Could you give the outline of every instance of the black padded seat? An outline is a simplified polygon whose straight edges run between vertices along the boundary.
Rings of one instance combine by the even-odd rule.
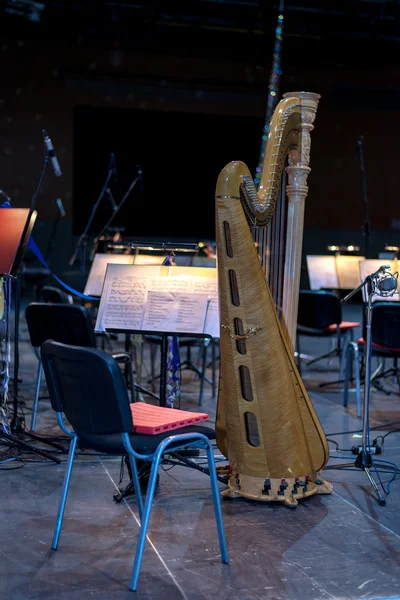
[[[133,449],[137,452],[143,454],[153,453],[164,438],[174,435],[179,435],[187,433],[200,433],[206,435],[207,438],[211,440],[215,439],[215,430],[206,426],[196,425],[192,425],[154,435],[140,434],[135,433],[130,435],[130,438]],[[82,432],[75,430],[80,440],[82,441],[98,452],[103,453],[117,455],[121,455],[126,453],[119,433],[105,435]],[[169,451],[182,445],[182,442],[178,442],[167,447]]]

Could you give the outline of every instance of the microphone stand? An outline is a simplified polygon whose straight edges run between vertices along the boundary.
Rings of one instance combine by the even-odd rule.
[[[369,257],[370,235],[371,231],[370,222],[368,202],[367,189],[365,170],[364,157],[364,136],[360,135],[357,144],[357,153],[359,160],[361,174],[362,192],[365,219],[363,228],[364,238],[365,238],[364,251],[365,257],[368,258]]]
[[[58,464],[61,463],[60,459],[43,450],[14,437],[19,434],[61,450],[62,451],[66,450],[57,443],[38,436],[31,432],[26,430],[18,414],[19,410],[19,368],[20,364],[19,341],[20,309],[21,289],[19,272],[15,277],[9,278],[6,285],[7,309],[7,321],[9,321],[11,309],[11,296],[14,292],[14,341],[13,364],[13,415],[10,424],[10,433],[1,430],[1,436],[6,438],[15,445],[34,453],[49,459]],[[28,220],[31,224],[26,243],[28,243],[36,216],[35,206],[40,189],[42,185],[49,160],[49,154],[45,146],[43,166],[37,187],[33,195],[30,206]]]
[[[94,246],[98,243],[101,237],[110,225],[126,201],[130,194],[132,190],[140,179],[140,174],[134,178],[127,191],[117,207],[114,209],[113,213],[98,235],[94,239]]]
[[[110,180],[114,173],[114,154],[111,152],[107,176],[104,184],[99,196],[94,205],[88,221],[84,230],[79,239],[73,254],[69,262],[69,266],[73,266],[79,251],[80,253],[81,269],[81,273],[84,287],[86,281],[85,276],[85,267],[87,243],[89,238],[88,233],[93,222],[96,213],[109,184]]]
[[[374,466],[370,449],[369,409],[371,382],[372,344],[371,324],[372,322],[372,297],[375,291],[374,281],[380,270],[375,273],[367,276],[361,284],[342,299],[342,302],[346,302],[365,286],[368,298],[367,301],[366,327],[365,362],[364,391],[363,406],[363,418],[362,441],[361,448],[356,458],[354,465],[358,468],[362,469],[366,474],[377,496],[378,503],[382,506],[386,504],[386,500],[379,489],[377,483],[371,474],[370,469]],[[354,466],[350,463],[349,465],[337,465],[341,467]]]

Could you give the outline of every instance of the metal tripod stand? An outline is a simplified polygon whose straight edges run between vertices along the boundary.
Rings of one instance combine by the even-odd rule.
[[[342,299],[342,302],[346,302],[356,293],[364,287],[367,298],[366,331],[364,387],[363,414],[362,445],[355,461],[354,466],[363,470],[366,474],[377,496],[378,504],[385,505],[386,501],[370,471],[374,466],[372,458],[370,442],[369,411],[371,383],[372,341],[371,327],[372,319],[372,299],[374,294],[387,297],[393,295],[397,289],[397,276],[386,272],[390,266],[384,265],[374,273],[366,277],[364,281],[355,289]],[[353,466],[351,463],[347,465],[339,465],[342,467],[349,466]]]

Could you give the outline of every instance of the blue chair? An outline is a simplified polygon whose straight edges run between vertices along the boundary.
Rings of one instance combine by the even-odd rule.
[[[45,302],[41,303],[29,303],[25,311],[25,316],[31,343],[38,360],[38,366],[30,429],[33,433],[36,427],[37,414],[40,397],[40,391],[42,372],[42,365],[40,351],[42,344],[49,339],[70,345],[90,347],[96,347],[97,342],[89,310],[81,305],[75,304],[56,303],[54,304]],[[132,358],[129,353],[112,354],[117,361],[125,366],[125,373],[132,391],[132,399],[136,398],[135,392],[137,387],[135,383],[132,365]]]
[[[212,446],[210,440],[216,436],[214,430],[206,426],[193,425],[155,435],[135,434],[126,383],[115,359],[103,350],[85,347],[71,346],[49,340],[42,344],[41,355],[52,406],[57,415],[58,423],[63,432],[71,436],[71,440],[61,497],[53,536],[52,549],[57,550],[77,442],[81,440],[87,446],[98,452],[116,455],[128,454],[134,481],[141,525],[134,561],[130,589],[136,592],[156,482],[158,468],[164,453],[187,447],[201,448],[206,451],[222,561],[227,564],[228,557]],[[137,460],[152,462],[144,506],[141,496]],[[63,420],[64,414],[72,428],[68,429]]]

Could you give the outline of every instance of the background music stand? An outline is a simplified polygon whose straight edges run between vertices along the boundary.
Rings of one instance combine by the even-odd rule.
[[[24,430],[19,420],[18,413],[18,398],[19,352],[19,326],[20,304],[20,283],[19,276],[23,260],[37,215],[36,211],[23,208],[2,208],[0,220],[0,276],[6,279],[7,293],[10,294],[13,286],[14,306],[14,348],[13,383],[13,417],[10,424],[12,433],[20,433],[38,440],[46,441]],[[23,448],[27,449],[59,463],[59,459],[50,455],[45,451],[36,448],[14,437],[3,430],[0,430],[0,436],[11,441]],[[58,445],[49,444],[59,448]],[[11,316],[7,314],[7,320]]]

